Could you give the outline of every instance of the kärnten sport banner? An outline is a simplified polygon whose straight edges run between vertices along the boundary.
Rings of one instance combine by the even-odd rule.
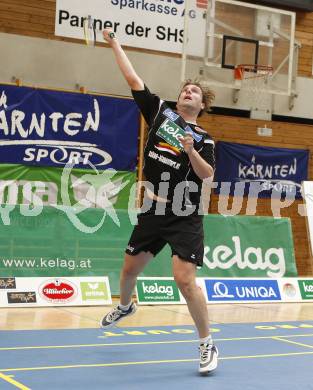
[[[225,142],[219,141],[216,146],[216,171],[214,180],[219,184],[217,190],[219,194],[239,196],[246,195],[257,198],[266,197],[272,197],[279,198],[284,197],[293,198],[301,198],[301,182],[308,179],[309,150],[271,147]]]
[[[133,100],[111,97],[87,94],[56,91],[23,87],[0,85],[0,164],[16,164],[36,166],[46,166],[62,168],[69,164],[75,168],[104,170],[111,169],[118,171],[135,171],[137,164],[139,121],[139,111]]]

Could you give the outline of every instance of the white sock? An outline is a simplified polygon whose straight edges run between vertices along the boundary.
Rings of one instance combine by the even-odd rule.
[[[132,301],[127,305],[122,305],[120,302],[118,306],[122,311],[127,311],[130,307],[132,305]]]
[[[212,336],[210,335],[206,336],[208,337],[202,338],[199,339],[201,345],[202,344],[213,344]]]

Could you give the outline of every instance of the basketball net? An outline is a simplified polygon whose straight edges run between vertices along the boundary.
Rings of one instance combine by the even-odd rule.
[[[250,64],[239,64],[234,69],[234,76],[235,82],[240,88],[244,96],[247,101],[251,106],[251,110],[261,110],[268,109],[270,95],[269,90],[273,69],[271,66],[260,65]]]

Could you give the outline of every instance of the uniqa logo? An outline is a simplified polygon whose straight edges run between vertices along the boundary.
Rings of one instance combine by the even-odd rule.
[[[235,289],[236,296],[240,298],[266,298],[277,297],[276,293],[272,287],[267,288],[264,286],[249,286],[251,287],[243,286],[236,286]],[[214,298],[234,298],[235,296],[229,293],[229,289],[223,282],[218,282],[214,284],[213,290],[215,294],[211,296]]]
[[[173,291],[173,287],[168,285],[169,286],[162,285],[158,285],[158,283],[156,282],[151,285],[146,285],[144,281],[142,284],[143,292],[147,294],[159,293],[160,294],[165,294],[168,296],[173,296],[174,292]]]
[[[234,298],[234,295],[230,294],[229,295],[229,290],[227,286],[224,283],[220,282],[216,282],[214,285],[213,289],[215,294],[214,293],[213,297]]]

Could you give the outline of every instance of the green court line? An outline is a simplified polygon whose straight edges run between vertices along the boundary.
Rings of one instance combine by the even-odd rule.
[[[3,375],[0,371],[0,379],[2,379],[7,382],[11,384],[17,388],[21,390],[31,390],[31,389],[11,378],[12,377],[4,374]]]
[[[12,368],[8,368],[0,369],[0,373],[3,372],[31,371],[37,371],[57,369],[82,368],[112,367],[121,366],[143,365],[152,364],[177,363],[198,362],[200,359],[177,359],[175,360],[164,360],[148,361],[126,362],[105,363],[91,364],[68,365],[54,366],[30,367]],[[233,360],[246,359],[263,358],[284,357],[304,355],[309,355],[313,354],[313,351],[311,352],[298,352],[290,353],[272,354],[252,355],[240,356],[236,356],[220,357],[219,360]]]
[[[0,347],[0,351],[19,350],[25,350],[48,349],[59,349],[74,348],[95,347],[118,346],[146,345],[163,344],[189,343],[198,343],[199,341],[197,338],[192,340],[179,340],[157,341],[122,342],[114,343],[101,343],[85,344],[81,344],[46,346],[34,346]],[[214,342],[227,341],[239,341],[265,339],[272,339],[279,336],[258,336],[254,337],[248,337],[226,338],[214,338]],[[308,337],[313,337],[313,334],[300,334],[298,335],[283,335],[278,337],[285,338]]]

